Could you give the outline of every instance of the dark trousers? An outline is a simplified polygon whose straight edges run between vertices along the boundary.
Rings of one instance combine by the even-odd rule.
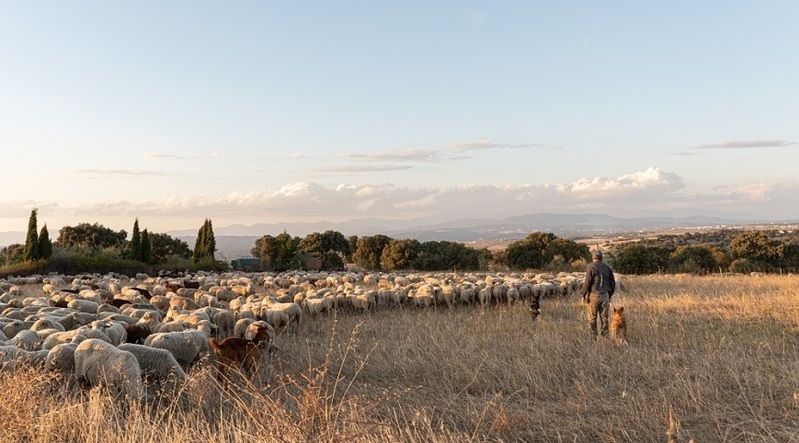
[[[591,293],[589,297],[588,310],[588,318],[591,330],[595,337],[598,333],[597,328],[597,317],[599,317],[601,322],[601,333],[604,337],[608,336],[608,330],[609,324],[608,320],[609,316],[609,307],[610,303],[609,294],[605,292],[606,293]]]

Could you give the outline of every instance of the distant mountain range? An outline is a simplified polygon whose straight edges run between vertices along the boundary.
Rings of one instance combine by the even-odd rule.
[[[248,256],[256,239],[265,234],[275,235],[285,230],[296,237],[330,229],[342,232],[346,235],[370,235],[381,233],[397,238],[414,238],[421,241],[442,240],[465,242],[486,242],[519,239],[533,231],[546,231],[568,237],[578,237],[670,229],[707,227],[740,226],[765,223],[784,223],[733,217],[710,217],[706,216],[621,218],[605,214],[576,214],[537,213],[498,219],[457,219],[444,222],[427,219],[405,220],[391,220],[368,218],[339,222],[264,223],[252,225],[235,225],[215,227],[216,240],[220,255],[224,258],[230,259]],[[24,232],[0,232],[0,246],[24,241]],[[196,230],[178,230],[167,233],[185,240],[192,248],[196,238]]]

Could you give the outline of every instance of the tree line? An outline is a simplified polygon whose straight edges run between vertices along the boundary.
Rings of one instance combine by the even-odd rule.
[[[734,234],[727,245],[700,244],[672,246],[668,244],[657,242],[636,242],[616,247],[609,255],[609,260],[619,273],[644,274],[663,272],[694,273],[729,272],[745,273],[752,272],[763,272],[796,271],[799,267],[799,244],[792,240],[774,240],[764,231],[742,231]]]
[[[68,259],[77,256],[83,257],[119,259],[150,266],[162,266],[171,262],[186,262],[196,267],[206,266],[213,269],[218,266],[215,258],[216,244],[211,220],[206,219],[199,231],[194,250],[190,249],[187,242],[164,233],[152,233],[146,228],[141,231],[138,218],[134,222],[129,240],[126,230],[115,231],[98,223],[83,223],[73,226],[65,226],[60,229],[56,241],[51,241],[46,224],[37,232],[38,210],[33,208],[29,218],[25,244],[12,244],[0,250],[0,266],[6,266],[27,263],[47,262],[54,258],[59,259]]]
[[[491,268],[527,269],[561,265],[570,268],[575,261],[583,261],[590,257],[588,247],[567,239],[559,238],[553,234],[537,232],[520,241],[511,244],[507,251],[493,253],[487,249],[473,248],[457,242],[443,241],[431,241],[423,242],[413,239],[394,239],[386,235],[358,236],[345,237],[341,232],[329,230],[322,233],[316,232],[301,238],[284,232],[276,236],[265,235],[257,240],[251,252],[253,256],[260,259],[265,269],[275,271],[307,269],[326,270],[343,269],[347,261],[367,270],[395,271],[412,269],[422,271],[461,270],[485,270]]]

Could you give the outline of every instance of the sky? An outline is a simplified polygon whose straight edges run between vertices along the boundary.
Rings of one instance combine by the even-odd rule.
[[[51,228],[86,221],[127,229],[135,216],[154,231],[198,227],[207,216],[217,224],[363,219],[493,218],[539,212],[604,213],[625,217],[652,215],[729,215],[770,219],[799,218],[799,44],[799,1],[554,2],[534,1],[147,2],[63,1],[1,2],[0,10],[0,231],[23,231],[32,207]]]

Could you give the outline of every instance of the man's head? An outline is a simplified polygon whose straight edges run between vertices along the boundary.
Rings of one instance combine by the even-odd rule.
[[[603,253],[599,250],[597,250],[593,252],[592,256],[594,261],[602,261],[603,257]]]

